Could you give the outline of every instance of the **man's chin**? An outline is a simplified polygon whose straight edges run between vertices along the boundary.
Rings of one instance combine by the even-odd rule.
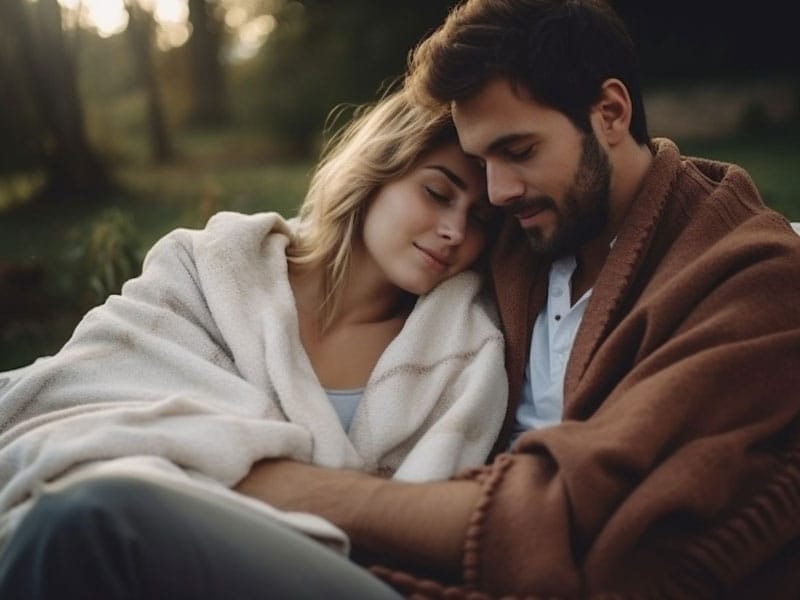
[[[607,226],[608,215],[607,210],[599,210],[594,213],[585,215],[582,219],[569,222],[561,222],[558,226],[548,230],[537,228],[526,229],[525,231],[532,249],[536,253],[548,258],[557,259],[565,256],[574,255],[586,244],[599,237]],[[602,203],[598,208],[606,206]]]
[[[529,230],[524,230],[531,248],[534,253],[546,259],[553,260],[576,254],[581,245],[586,241],[583,236],[573,235],[577,232],[558,230],[552,233],[548,236],[539,229],[533,229]]]
[[[546,235],[540,228],[533,228],[529,229],[525,229],[524,232],[531,248],[534,253],[545,258],[558,258],[564,254],[563,249],[558,236]]]

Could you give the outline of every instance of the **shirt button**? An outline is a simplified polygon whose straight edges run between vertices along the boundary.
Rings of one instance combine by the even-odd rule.
[[[561,317],[561,315],[560,314],[556,314],[554,317],[554,318],[556,321],[560,321]]]

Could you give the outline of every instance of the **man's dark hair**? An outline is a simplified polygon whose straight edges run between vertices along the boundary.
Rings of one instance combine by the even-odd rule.
[[[416,97],[427,103],[445,103],[467,99],[475,94],[491,79],[498,76],[508,78],[514,86],[529,93],[534,99],[563,113],[582,131],[590,132],[589,109],[599,98],[602,83],[609,78],[617,78],[626,86],[632,102],[631,134],[638,143],[643,144],[649,141],[635,50],[624,23],[604,0],[467,0],[451,11],[443,25],[417,47],[410,56],[406,84]]]

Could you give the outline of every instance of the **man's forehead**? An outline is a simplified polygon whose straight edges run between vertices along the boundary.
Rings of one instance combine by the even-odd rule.
[[[493,148],[525,138],[541,136],[570,125],[568,118],[557,110],[541,103],[528,93],[506,80],[494,80],[489,82],[475,94],[468,98],[451,103],[451,112],[461,144],[465,151],[475,153],[488,151]]]
[[[495,104],[485,106],[480,103],[453,104],[452,111],[452,117],[462,146],[465,150],[486,151],[504,144],[511,143],[521,138],[535,134],[536,128],[536,121],[531,114],[519,119],[521,111],[507,110]]]
[[[502,100],[506,101],[527,102],[534,101],[535,97],[526,87],[513,81],[506,77],[497,76],[489,79],[473,93],[465,97],[454,100],[451,104],[452,107],[458,106],[463,107],[489,99],[492,101]]]

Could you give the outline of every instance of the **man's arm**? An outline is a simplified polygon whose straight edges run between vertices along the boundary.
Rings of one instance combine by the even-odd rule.
[[[347,532],[356,548],[377,556],[411,558],[429,566],[458,570],[461,566],[463,548],[470,517],[480,496],[480,484],[465,480],[422,483],[406,483],[383,479],[358,472],[328,469],[285,460],[266,460],[255,465],[249,475],[235,486],[237,491],[284,510],[310,512],[326,518]]]

